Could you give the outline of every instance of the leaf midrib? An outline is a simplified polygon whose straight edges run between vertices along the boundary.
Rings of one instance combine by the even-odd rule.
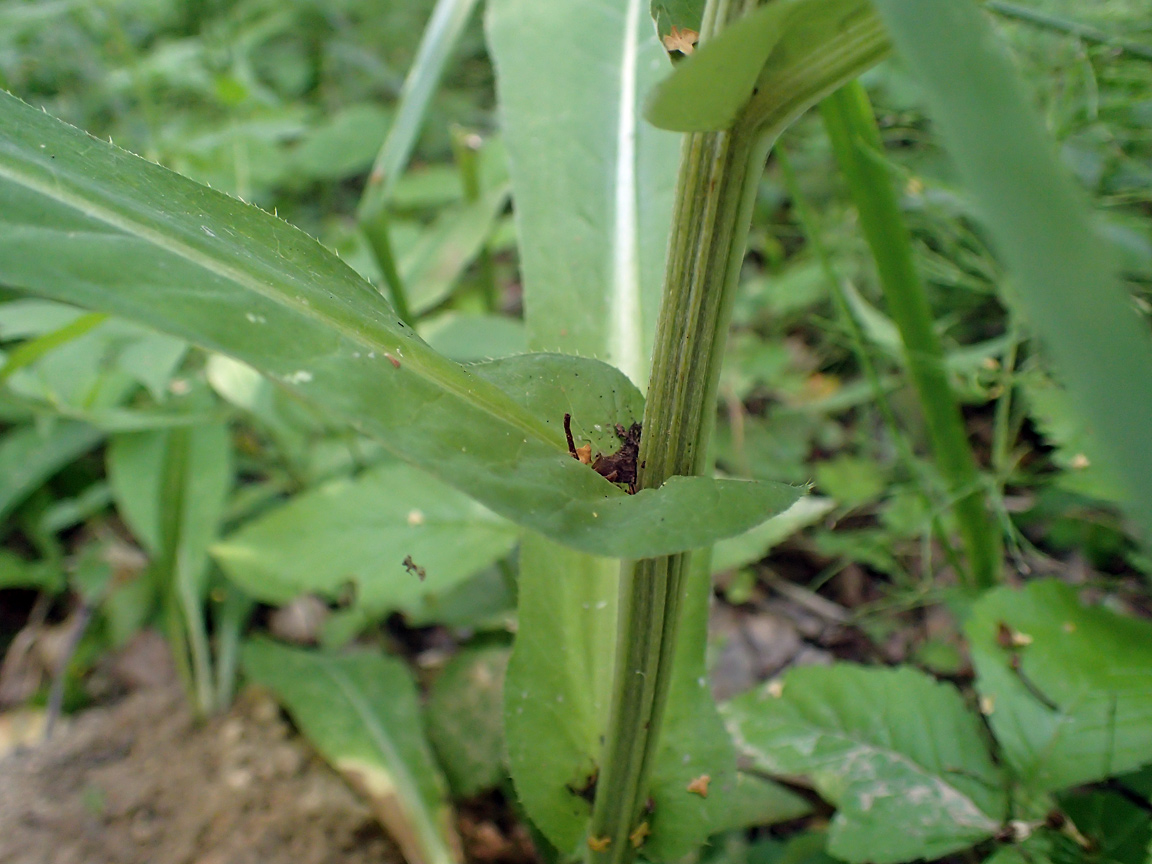
[[[398,345],[394,346],[373,339],[367,334],[292,297],[239,268],[198,250],[193,246],[72,191],[45,183],[0,160],[0,178],[65,206],[89,218],[104,224],[129,237],[133,237],[196,266],[314,322],[331,328],[349,340],[367,349],[385,351],[401,345],[412,346],[420,354],[424,349],[415,340],[400,333],[395,334]],[[409,362],[403,367],[413,374],[542,442],[559,448],[558,436],[521,408],[502,391],[461,369],[459,374],[470,377],[475,388],[496,391],[482,395],[426,366]],[[300,232],[310,243],[316,240]],[[46,166],[49,171],[56,172],[56,168]],[[290,229],[299,231],[285,222]],[[11,150],[5,156],[12,157]]]

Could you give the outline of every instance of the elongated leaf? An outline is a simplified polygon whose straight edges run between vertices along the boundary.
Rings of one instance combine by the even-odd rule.
[[[355,612],[374,617],[390,611],[420,612],[424,599],[444,594],[460,582],[509,553],[522,531],[462,494],[407,465],[394,463],[375,468],[353,479],[342,478],[296,497],[216,544],[211,552],[230,578],[252,596],[266,603],[283,604],[304,593],[315,593],[333,600],[353,589]],[[410,572],[403,564],[409,557],[414,564]],[[416,567],[426,574],[420,579]]]
[[[503,727],[503,684],[510,651],[503,646],[465,651],[454,657],[437,678],[430,692],[426,710],[428,733],[454,791],[465,798],[498,786],[507,776]]]
[[[957,690],[910,668],[887,670],[840,665],[793,668],[782,681],[734,699],[724,708],[738,745],[761,769],[777,775],[808,776],[823,797],[839,807],[829,835],[829,853],[848,862],[894,862],[939,857],[986,839],[999,829],[1007,806],[1001,778],[992,762],[977,717],[967,709]]]
[[[660,293],[678,155],[678,138],[646,128],[639,117],[639,102],[667,62],[639,1],[593,6],[553,0],[497,0],[488,5],[487,33],[496,68],[503,130],[513,185],[529,348],[603,358],[617,365],[633,382],[645,383]],[[589,799],[606,723],[614,651],[619,563],[568,550],[529,534],[520,555],[519,630],[506,681],[506,726],[511,772],[526,811],[558,849],[580,855],[590,809]],[[584,411],[572,410],[575,434],[603,451],[616,419],[586,419]],[[624,405],[639,420],[643,404],[630,395]],[[577,39],[580,50],[562,50]]]
[[[467,266],[476,257],[490,233],[497,218],[508,203],[510,188],[506,183],[486,192],[477,201],[461,202],[441,211],[433,225],[423,234],[419,243],[399,262],[400,274],[406,287],[410,309],[417,314],[424,312],[443,302],[449,295]]]
[[[658,127],[683,131],[723,130],[734,124],[740,111],[750,98],[764,63],[780,38],[795,3],[777,1],[763,7],[727,28],[713,40],[701,46],[690,59],[679,63],[676,72],[654,92],[646,111],[647,118]]]
[[[1029,583],[1023,590],[1002,588],[985,595],[974,607],[966,630],[990,724],[1015,775],[1032,790],[1041,792],[1104,779],[1152,762],[1152,625],[1145,621],[1123,617],[1100,607],[1084,607],[1078,602],[1074,589],[1052,579]]]
[[[551,0],[499,0],[488,5],[487,34],[496,66],[502,125],[512,176],[531,349],[589,355],[611,362],[642,387],[645,383],[661,289],[680,137],[653,129],[641,120],[639,107],[649,89],[670,65],[640,0],[592,6]]]
[[[956,165],[1014,279],[1014,297],[1056,362],[1057,369],[1093,426],[1129,492],[1132,510],[1147,534],[1152,537],[1152,461],[1146,458],[1148,431],[1152,426],[1152,339],[1121,289],[1109,246],[1093,225],[1085,199],[1061,164],[1006,51],[974,2],[873,0],[896,46],[924,89],[932,115]]]
[[[95,140],[5,95],[0,105],[0,281],[30,291],[131,317],[243,360],[332,414],[375,436],[400,455],[512,519],[567,544],[602,554],[640,556],[670,553],[743,531],[765,518],[787,495],[777,488],[691,479],[631,497],[567,456],[562,436],[497,389],[433,352],[396,318],[375,290],[309,238],[271,216]]]
[[[28,495],[65,466],[97,445],[104,438],[101,431],[87,424],[73,421],[63,421],[51,424],[44,430],[32,426],[20,427],[5,434],[0,440],[0,518],[4,517]]]
[[[606,723],[609,702],[616,623],[619,562],[570,552],[542,539],[527,537],[521,549],[518,609],[520,625],[505,684],[505,722],[510,768],[519,798],[535,824],[562,853],[579,854],[591,809],[589,799]]]
[[[338,656],[284,647],[265,639],[247,643],[241,656],[247,676],[273,691],[320,753],[369,799],[379,819],[399,844],[409,864],[446,864],[462,860],[442,777],[435,766],[423,734],[415,688],[408,670],[396,659],[365,651]]]
[[[108,449],[108,471],[117,508],[153,558],[153,566],[162,591],[174,653],[180,670],[187,675],[200,711],[206,714],[215,707],[206,621],[209,545],[215,540],[232,480],[231,445],[226,424],[215,423],[117,436]]]
[[[400,95],[399,106],[393,123],[372,168],[368,187],[360,204],[358,216],[363,221],[374,219],[386,206],[396,182],[407,164],[431,100],[450,57],[472,13],[476,0],[438,0],[421,40],[417,55],[407,75]]]
[[[751,122],[760,122],[766,108],[775,120],[798,113],[835,88],[880,61],[890,50],[883,29],[867,0],[773,0],[727,28],[718,36],[703,45],[654,91],[645,112],[649,120],[660,128],[688,131],[718,131],[731,127],[755,96],[761,101]]]
[[[109,443],[106,454],[106,469],[119,515],[129,527],[142,547],[152,554],[158,554],[161,547],[161,522],[160,501],[164,459],[167,443],[166,431],[151,431],[117,435]]]

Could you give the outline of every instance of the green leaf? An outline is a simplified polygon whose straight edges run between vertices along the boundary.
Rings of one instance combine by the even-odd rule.
[[[782,691],[777,682],[731,701],[724,709],[739,746],[761,770],[777,775],[810,777],[820,795],[839,808],[829,835],[829,853],[848,862],[897,862],[920,858],[938,858],[988,838],[998,830],[1006,813],[1006,800],[1001,777],[992,762],[978,719],[966,707],[958,691],[908,667],[890,670],[838,665],[794,668],[784,677]]]
[[[418,315],[440,304],[448,297],[466,268],[481,250],[510,197],[510,186],[505,183],[483,193],[477,200],[459,202],[441,210],[433,224],[421,234],[420,241],[399,261],[399,270],[407,292],[410,309]]]
[[[1152,819],[1147,808],[1114,791],[1090,791],[1065,794],[1058,797],[1060,808],[1089,842],[1088,850],[1078,847],[1071,838],[1061,837],[1058,842],[1065,849],[1059,849],[1059,860],[1064,861],[1080,859],[1085,861],[1114,862],[1118,864],[1146,864],[1152,843]]]
[[[35,301],[17,301],[0,307],[0,321],[29,324],[36,318],[51,320],[61,314],[72,316],[68,322],[41,334],[15,348],[0,373],[0,381],[6,380],[13,391],[47,403],[62,413],[83,413],[86,419],[99,416],[100,411],[120,403],[139,384],[146,386],[156,401],[167,399],[169,381],[187,351],[187,343],[128,322],[108,319],[107,315],[85,314],[80,309]]]
[[[416,57],[404,81],[394,121],[372,167],[368,185],[359,207],[358,218],[363,222],[372,220],[386,208],[395,185],[408,162],[430,103],[447,64],[471,16],[476,0],[438,0],[422,36]]]
[[[463,797],[471,797],[499,785],[506,776],[503,725],[503,685],[510,649],[502,647],[465,650],[454,657],[442,671],[431,688],[425,713],[429,737],[454,792]]]
[[[1029,583],[1022,591],[1002,587],[984,596],[973,608],[966,630],[978,677],[977,686],[990,710],[988,719],[1012,771],[1030,790],[1042,792],[1100,780],[1152,763],[1152,692],[1147,685],[1152,672],[1152,624],[1101,608],[1081,606],[1073,588],[1051,579]],[[1002,648],[1005,637],[1020,644]]]
[[[836,502],[828,498],[810,495],[801,498],[785,511],[741,535],[718,542],[713,549],[711,564],[713,574],[735,569],[764,558],[773,547],[800,530],[816,523],[836,507]]]
[[[249,678],[273,691],[317,750],[358,789],[368,797],[378,818],[392,835],[410,864],[448,864],[462,860],[442,777],[434,764],[423,734],[415,687],[407,668],[397,660],[368,651],[334,655],[289,648],[261,638],[244,645],[242,663]]]
[[[520,529],[455,490],[400,462],[378,466],[354,478],[341,478],[293,497],[288,503],[261,516],[213,546],[212,554],[231,580],[261,602],[282,605],[307,592],[335,600],[354,586],[354,612],[372,618],[394,610],[418,614],[426,601],[444,593],[510,552],[520,536]],[[407,557],[427,574],[423,580],[403,566]]]
[[[780,40],[796,4],[790,0],[778,0],[761,8],[724,29],[717,37],[700,45],[691,57],[677,64],[675,72],[653,91],[645,111],[646,118],[659,128],[681,131],[719,131],[731,127],[750,98],[764,64],[775,46]]]
[[[32,426],[17,427],[0,437],[0,519],[4,518],[30,494],[64,467],[96,446],[104,437],[101,431],[88,424],[74,421],[60,421],[47,423],[43,429]]]
[[[562,853],[580,854],[592,806],[581,794],[595,778],[609,704],[617,610],[616,599],[620,562],[577,554],[529,534],[521,548],[518,608],[520,625],[505,684],[505,723],[510,769],[519,798],[535,824]]]
[[[0,549],[0,589],[21,588],[34,589],[54,594],[63,591],[67,580],[60,564],[46,560],[38,561],[27,561],[5,549]]]
[[[0,102],[0,281],[30,291],[132,317],[244,361],[333,415],[380,439],[390,449],[514,521],[574,547],[603,554],[640,557],[674,552],[746,530],[792,498],[791,489],[680,477],[663,488],[630,497],[567,455],[560,430],[525,411],[503,392],[436,354],[396,319],[375,290],[309,238],[274,217],[95,140],[5,95]]]
[[[161,527],[160,492],[168,437],[164,430],[115,435],[109,443],[106,453],[106,469],[119,515],[129,527],[142,547],[155,556],[161,548]]]
[[[885,471],[875,460],[843,454],[815,464],[816,483],[820,490],[848,507],[858,507],[876,499],[884,492],[888,479]]]
[[[157,514],[153,567],[163,591],[163,599],[172,648],[178,666],[192,688],[202,715],[218,707],[215,703],[205,609],[208,590],[208,548],[216,538],[232,479],[232,449],[227,426],[221,422],[146,434],[161,438],[158,458],[132,463],[140,472],[122,479],[119,490],[131,489],[136,498],[133,508],[148,508]]]
[[[1110,462],[1100,457],[1100,443],[1086,417],[1076,411],[1067,391],[1037,369],[1032,369],[1018,379],[1032,419],[1048,443],[1054,448],[1050,458],[1063,470],[1055,482],[1063,488],[1105,501],[1118,502],[1124,500],[1124,484]]]
[[[363,173],[371,164],[389,128],[390,114],[375,103],[359,103],[344,107],[319,125],[311,129],[293,151],[291,159],[293,174],[316,180],[337,180]]]
[[[1065,170],[1006,51],[976,3],[947,0],[874,0],[894,43],[925,92],[930,110],[951,156],[1013,280],[1013,297],[1053,358],[1078,405],[1095,428],[1106,453],[1130,493],[1132,510],[1146,532],[1152,535],[1152,462],[1146,458],[1148,428],[1152,428],[1152,339],[1120,285],[1109,248],[1091,218],[1084,196]]]
[[[526,339],[523,321],[503,316],[461,314],[449,312],[432,319],[422,319],[418,326],[422,337],[437,351],[458,362],[465,363],[489,360],[524,353],[526,349]]]
[[[611,362],[637,384],[645,384],[662,283],[680,141],[679,136],[652,129],[640,118],[641,101],[669,64],[639,1],[591,7],[554,0],[498,0],[487,7],[487,35],[496,67],[503,133],[513,185],[530,348],[581,354]]]
[[[682,131],[719,131],[732,127],[757,96],[764,104],[756,103],[753,124],[767,118],[766,112],[791,119],[826,93],[872,66],[888,52],[888,44],[868,0],[773,0],[723,30],[716,38],[707,40],[653,92],[644,115],[657,127]]]

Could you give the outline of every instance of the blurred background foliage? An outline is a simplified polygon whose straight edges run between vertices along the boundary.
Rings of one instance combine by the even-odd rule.
[[[516,530],[459,494],[396,463],[371,440],[330,422],[240,364],[131,324],[0,291],[0,649],[8,651],[0,702],[47,699],[54,664],[69,662],[57,699],[77,707],[93,694],[85,673],[147,624],[166,628],[204,711],[227,703],[248,617],[286,639],[337,646],[363,634],[403,652],[437,650],[477,637],[484,650],[506,646],[514,626]],[[785,134],[762,179],[722,382],[715,459],[725,474],[814,484],[815,504],[792,522],[720,545],[720,591],[733,606],[758,602],[772,585],[834,602],[890,662],[908,659],[949,675],[964,665],[956,623],[900,640],[910,610],[925,610],[949,595],[951,554],[932,533],[933,518],[947,518],[947,498],[929,459],[916,403],[902,376],[898,335],[884,312],[874,270],[818,115],[810,113]],[[61,0],[34,2],[0,2],[0,86],[95,135],[279,215],[317,237],[378,285],[382,279],[356,228],[355,210],[433,4],[427,0],[399,2],[276,0]],[[1130,608],[1149,610],[1150,561],[1116,507],[1116,482],[1094,456],[1094,440],[1012,309],[1012,292],[926,119],[918,83],[894,60],[865,75],[947,357],[948,370],[1003,531],[1010,578],[1045,571],[1114,590]],[[418,330],[435,348],[463,362],[524,351],[515,245],[489,64],[479,15],[474,14],[427,114],[411,168],[393,190],[389,223],[398,267],[409,280]],[[1152,301],[1152,62],[1120,47],[997,16],[1066,162],[1090,193],[1141,315]],[[1027,7],[1152,45],[1152,23],[1144,0],[1034,0]],[[899,422],[894,437],[858,364],[845,314],[857,321]],[[855,660],[873,656],[853,642],[831,647]],[[850,309],[837,309],[829,286],[843,284]],[[469,184],[477,177],[488,204],[476,208]],[[478,166],[466,167],[474,133],[480,139]],[[20,641],[34,623],[41,655]]]

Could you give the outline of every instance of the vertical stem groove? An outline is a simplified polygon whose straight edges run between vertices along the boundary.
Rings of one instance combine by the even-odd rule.
[[[757,184],[747,182],[750,170],[759,171],[771,142],[751,126],[739,125],[731,131],[693,134],[686,138],[678,184],[663,302],[660,312],[640,450],[639,488],[655,488],[674,475],[704,474],[721,363],[734,293],[740,269]],[[636,848],[630,837],[641,822],[669,686],[690,554],[622,563],[617,657],[609,719],[590,831],[591,862],[624,864],[635,856]],[[704,33],[756,6],[754,0],[713,0],[705,13]]]

